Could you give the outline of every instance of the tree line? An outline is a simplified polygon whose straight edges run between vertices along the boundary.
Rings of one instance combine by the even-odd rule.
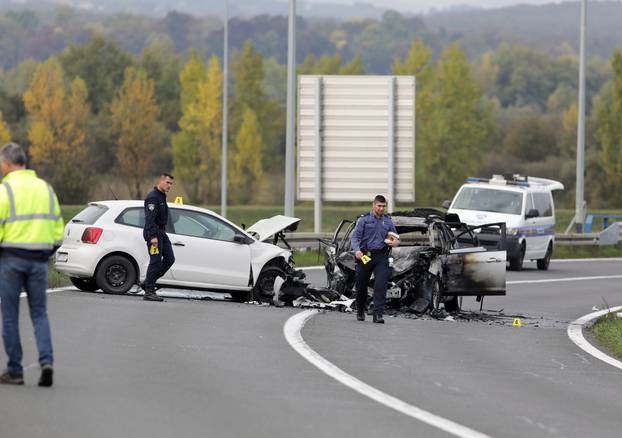
[[[44,61],[25,60],[0,74],[0,141],[11,138],[27,146],[35,168],[56,186],[64,203],[80,203],[91,198],[104,177],[124,186],[121,196],[142,197],[151,178],[164,169],[172,169],[190,202],[216,204],[220,201],[223,63],[218,54],[192,49],[179,53],[173,40],[162,34],[154,34],[138,55],[122,48],[112,39],[97,35],[70,46]],[[414,37],[402,56],[393,56],[385,69],[388,73],[417,76],[417,117],[416,188],[418,205],[434,205],[451,196],[466,176],[521,173],[561,180],[567,187],[558,204],[570,206],[574,203],[578,59],[572,48],[562,45],[559,56],[525,46],[502,43],[496,49],[472,56],[458,42],[439,49],[424,37]],[[277,59],[263,55],[255,40],[248,40],[232,52],[229,111],[229,190],[231,203],[279,204],[282,200],[282,180],[284,155],[286,66]],[[592,207],[621,207],[622,195],[617,189],[622,161],[622,51],[615,50],[610,60],[591,58],[587,74],[588,110],[586,162],[586,197]],[[363,56],[337,51],[323,55],[307,54],[298,65],[298,74],[368,74]]]

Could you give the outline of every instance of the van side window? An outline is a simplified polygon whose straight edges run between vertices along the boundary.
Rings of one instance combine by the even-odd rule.
[[[553,215],[552,207],[551,198],[550,194],[546,193],[534,193],[533,196],[534,196],[535,208],[538,210],[540,217],[549,217]]]
[[[526,214],[531,210],[535,208],[533,202],[531,193],[527,193],[526,196],[526,203],[525,214]]]

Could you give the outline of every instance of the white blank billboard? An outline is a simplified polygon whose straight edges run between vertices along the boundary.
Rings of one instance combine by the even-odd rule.
[[[390,207],[394,201],[413,202],[415,198],[415,76],[298,76],[298,200],[316,200],[317,196],[324,201],[369,201],[377,194],[389,195]]]

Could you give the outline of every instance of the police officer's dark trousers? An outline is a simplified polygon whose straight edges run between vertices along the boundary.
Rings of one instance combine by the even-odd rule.
[[[361,260],[357,260],[355,269],[356,291],[356,301],[357,309],[364,309],[367,301],[367,287],[373,272],[375,278],[374,285],[373,304],[374,314],[382,316],[384,312],[386,297],[387,284],[389,277],[389,257],[388,252],[384,251],[378,253],[372,254],[371,259],[367,264],[363,264]]]
[[[155,289],[156,281],[166,273],[175,262],[175,258],[170,240],[164,231],[160,230],[157,235],[159,254],[151,254],[151,241],[146,242],[150,257],[150,262],[147,270],[145,282],[145,287],[147,290],[151,290]]]

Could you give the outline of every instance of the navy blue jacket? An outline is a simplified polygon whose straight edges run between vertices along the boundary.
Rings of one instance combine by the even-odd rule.
[[[371,212],[359,217],[352,235],[351,243],[353,251],[364,250],[377,250],[386,247],[384,240],[389,231],[396,232],[396,228],[390,216],[384,215],[378,218]]]
[[[144,202],[145,224],[143,234],[145,241],[150,241],[153,237],[157,237],[159,230],[165,230],[168,219],[168,207],[166,199],[166,195],[155,187],[147,196]]]

